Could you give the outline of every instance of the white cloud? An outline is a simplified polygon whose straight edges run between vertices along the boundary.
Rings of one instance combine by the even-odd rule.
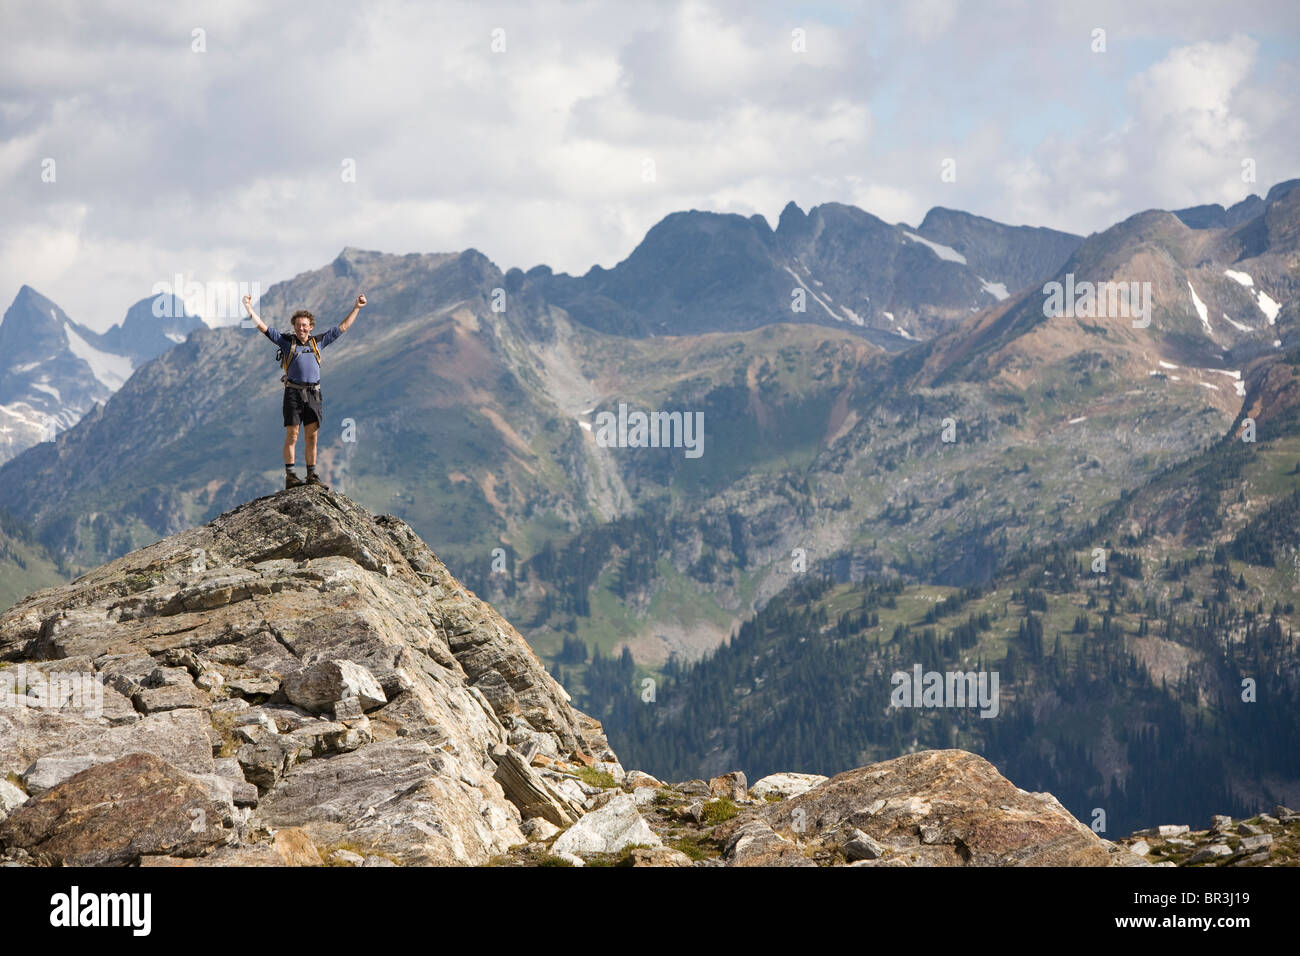
[[[1224,172],[1239,173],[1241,158],[1252,155],[1251,126],[1238,108],[1238,96],[1254,66],[1258,44],[1249,37],[1238,35],[1223,43],[1203,42],[1176,49],[1137,78],[1132,85],[1146,163],[1143,179],[1151,184],[1165,184],[1165,190],[1182,196],[1187,203],[1205,202],[1208,194],[1231,203],[1241,198],[1240,179],[1231,184]]]
[[[932,40],[942,35],[950,28],[957,13],[957,5],[955,0],[911,0],[901,6],[901,15],[902,25],[906,33],[923,41]]]
[[[471,3],[327,2],[266,7],[251,1],[193,8],[159,0],[105,11],[84,3],[6,7],[7,56],[0,66],[0,212],[8,225],[0,245],[0,307],[27,281],[94,329],[119,321],[126,307],[178,272],[203,281],[275,282],[325,264],[346,244],[404,254],[478,248],[503,267],[541,264],[576,273],[624,259],[658,218],[689,207],[761,215],[774,224],[785,203],[851,202],[886,220],[916,223],[936,204],[1004,220],[1089,232],[1150,206],[1233,200],[1295,174],[1292,129],[1299,125],[1295,71],[1268,46],[1296,47],[1296,15],[1286,3],[1247,9],[1217,1],[1137,10],[1126,0],[1104,0],[1085,12],[1006,0],[968,6],[948,2],[790,11],[732,0]],[[1239,153],[1259,160],[1260,185],[1239,183]],[[1110,52],[1099,58],[1088,50],[1089,29],[1108,27]],[[58,184],[40,183],[40,159],[58,160]],[[939,179],[944,156],[959,162],[955,184]],[[206,29],[207,53],[191,52],[193,28]],[[356,162],[356,183],[339,178],[345,157]],[[506,52],[489,48],[495,28],[505,30]],[[806,52],[790,48],[795,28],[806,32]],[[655,160],[655,182],[642,180],[646,158]]]
[[[24,283],[39,289],[60,280],[77,260],[81,251],[80,231],[89,210],[84,204],[58,204],[50,207],[46,221],[12,224],[0,233],[0,293],[12,298]],[[6,301],[0,304],[7,307],[10,302]]]

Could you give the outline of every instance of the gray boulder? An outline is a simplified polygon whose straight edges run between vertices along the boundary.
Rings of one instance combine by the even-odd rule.
[[[1229,847],[1223,844],[1212,844],[1198,850],[1187,859],[1187,865],[1193,865],[1231,856],[1233,852]]]
[[[313,713],[333,713],[335,702],[351,698],[357,699],[363,711],[373,710],[387,703],[386,694],[366,667],[349,660],[324,660],[316,663],[286,678],[281,685],[286,697],[295,704]]]
[[[790,772],[782,772],[768,775],[757,781],[750,789],[750,794],[757,799],[766,799],[770,796],[786,799],[797,796],[827,781],[827,777],[822,775]]]
[[[28,798],[28,794],[7,780],[0,779],[0,823],[6,818],[11,811],[25,803]]]
[[[616,853],[631,845],[662,846],[662,841],[641,816],[631,794],[619,793],[610,798],[603,806],[587,814],[557,838],[551,850],[557,855],[574,854],[579,856],[603,853]]]

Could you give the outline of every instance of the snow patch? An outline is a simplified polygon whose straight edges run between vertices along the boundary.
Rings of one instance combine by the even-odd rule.
[[[73,354],[87,363],[96,379],[115,392],[128,379],[133,371],[132,361],[127,357],[104,352],[93,347],[77,334],[70,325],[65,324],[64,328],[69,347]]]
[[[1239,283],[1240,285],[1248,287],[1253,286],[1253,279],[1249,274],[1229,269],[1225,269],[1224,274],[1231,279]]]
[[[1244,325],[1235,321],[1224,312],[1223,316],[1226,321],[1239,331],[1246,332],[1251,332],[1256,331],[1252,328]]]
[[[1188,282],[1188,286],[1191,293],[1193,304],[1200,319],[1205,329],[1207,335],[1213,336],[1213,331],[1208,319],[1208,311],[1206,306],[1196,293],[1190,282]]]
[[[1241,378],[1241,374],[1240,370],[1209,369],[1206,371],[1212,371],[1227,375],[1235,380],[1235,389],[1238,396],[1245,397],[1245,385]]]
[[[963,255],[951,247],[930,241],[916,234],[903,229],[903,234],[910,239],[928,247],[941,259],[965,265],[967,261]]]
[[[1275,325],[1280,309],[1280,304],[1260,289],[1257,293],[1257,303],[1260,309],[1267,316],[1269,326]]]
[[[0,412],[8,415],[19,422],[30,427],[36,427],[44,430],[49,416],[36,412],[27,402],[18,402],[11,405],[0,405]],[[25,409],[33,414],[29,416],[18,409]]]
[[[1083,422],[1087,420],[1087,416],[1083,416],[1068,420],[1068,424],[1072,425]]]
[[[897,331],[899,335],[900,335],[906,339],[913,341],[917,341],[918,340],[905,329],[906,328],[899,327]]]
[[[166,338],[174,343],[182,343],[186,340],[186,336],[177,332],[166,332],[164,334]]]
[[[1161,368],[1168,369],[1177,369],[1180,367],[1174,364],[1169,363],[1161,359],[1158,363]]]
[[[51,395],[57,402],[62,402],[59,390],[55,387],[49,385],[42,382],[43,383],[33,383],[31,387]]]
[[[840,306],[841,309],[846,315],[850,321],[859,326],[865,326],[866,323],[857,313],[845,306]]]
[[[1211,390],[1218,390],[1218,386],[1211,383],[1203,382],[1196,383]]]
[[[1000,301],[1004,300],[1010,296],[1004,283],[991,283],[979,276],[984,291]]]

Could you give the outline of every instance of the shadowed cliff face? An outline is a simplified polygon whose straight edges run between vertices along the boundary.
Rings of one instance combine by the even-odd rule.
[[[561,790],[577,777],[563,770],[592,764],[621,778],[623,773],[596,723],[577,711],[513,627],[456,581],[424,543],[399,519],[371,514],[342,496],[303,487],[250,502],[201,527],[185,531],[105,565],[70,584],[38,592],[0,617],[0,671],[23,696],[22,705],[0,707],[0,776],[30,795],[26,806],[10,815],[0,842],[27,848],[39,862],[131,863],[143,856],[209,854],[236,863],[257,862],[272,831],[298,827],[320,851],[345,845],[363,857],[406,863],[478,863],[522,841],[520,812],[494,777],[493,747],[522,756],[533,798],[562,820],[566,803],[541,775],[552,774]],[[121,797],[110,821],[59,823],[58,803],[93,797],[104,785]],[[159,786],[193,790],[194,801],[143,799]],[[123,765],[127,755],[154,754],[160,762]],[[204,821],[199,831],[189,830],[190,810]]]

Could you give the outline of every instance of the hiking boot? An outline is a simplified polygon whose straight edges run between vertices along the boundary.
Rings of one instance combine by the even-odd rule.
[[[286,472],[285,487],[287,489],[303,485],[306,483],[293,472]]]
[[[305,484],[310,485],[320,486],[324,490],[328,490],[328,485],[322,482],[314,472],[308,474]]]

